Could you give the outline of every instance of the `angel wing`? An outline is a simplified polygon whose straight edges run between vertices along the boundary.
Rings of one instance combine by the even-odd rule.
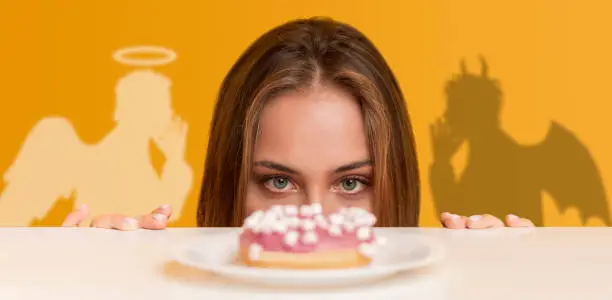
[[[540,145],[532,148],[532,164],[539,176],[541,188],[549,193],[562,211],[572,206],[579,210],[583,224],[591,217],[600,217],[609,227],[610,223],[610,215],[605,188],[599,171],[589,151],[578,139],[575,134],[560,124],[553,122],[546,138]]]
[[[0,196],[0,224],[12,226],[27,226],[33,218],[41,218],[59,197],[69,197],[73,191],[85,151],[85,146],[80,140],[70,122],[63,118],[46,118],[35,125],[23,144],[14,162],[4,174],[5,187]]]

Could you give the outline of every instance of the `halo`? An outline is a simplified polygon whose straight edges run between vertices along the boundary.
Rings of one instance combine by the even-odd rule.
[[[118,50],[113,53],[113,58],[118,62],[126,65],[137,66],[156,66],[165,65],[170,63],[176,60],[177,56],[173,50],[157,46],[136,46],[132,47],[128,47],[124,48]],[[159,58],[133,58],[127,57],[131,54],[136,54],[138,53],[160,54],[163,56]]]

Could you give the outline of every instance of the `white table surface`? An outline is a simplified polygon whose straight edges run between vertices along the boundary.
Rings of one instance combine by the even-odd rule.
[[[86,228],[0,228],[0,300],[35,299],[118,299],[228,299],[267,299],[374,299],[378,300],[399,299],[467,299],[612,299],[612,228],[560,228],[473,230],[417,229],[381,229],[386,230],[402,230],[439,239],[446,247],[446,259],[436,266],[392,278],[381,282],[350,288],[307,290],[262,287],[235,283],[223,278],[185,267],[171,260],[170,250],[187,239],[219,231],[225,229],[170,229],[162,231],[145,231],[123,232]]]

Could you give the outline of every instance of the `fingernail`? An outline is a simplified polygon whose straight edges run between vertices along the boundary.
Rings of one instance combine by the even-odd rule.
[[[451,219],[454,221],[456,221],[460,219],[460,216],[456,214],[451,214]]]
[[[162,214],[153,214],[153,218],[156,222],[161,223],[165,221],[166,220],[166,216]]]
[[[77,209],[78,211],[82,211],[87,210],[88,207],[87,204],[81,204]]]
[[[469,218],[472,222],[476,222],[482,219],[482,216],[480,215],[472,215],[474,216],[470,216]]]
[[[515,214],[510,214],[507,216],[509,220],[513,221],[518,219],[518,216],[514,215]]]
[[[124,229],[127,230],[134,230],[138,228],[138,222],[136,219],[130,218],[126,218],[124,221]]]
[[[451,216],[453,215],[448,212],[443,212],[442,215],[444,217],[453,217]]]
[[[160,209],[164,209],[165,210],[170,208],[172,206],[169,204],[164,204],[160,206]]]

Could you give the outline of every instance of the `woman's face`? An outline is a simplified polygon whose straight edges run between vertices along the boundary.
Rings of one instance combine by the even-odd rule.
[[[317,203],[323,206],[324,212],[329,213],[343,207],[351,206],[371,210],[372,193],[371,189],[372,177],[372,166],[360,107],[351,96],[337,89],[318,86],[304,92],[287,93],[267,102],[260,119],[260,132],[255,145],[251,181],[248,186],[246,205],[249,213],[259,209],[264,210],[273,205],[282,204],[291,204],[295,205]]]

